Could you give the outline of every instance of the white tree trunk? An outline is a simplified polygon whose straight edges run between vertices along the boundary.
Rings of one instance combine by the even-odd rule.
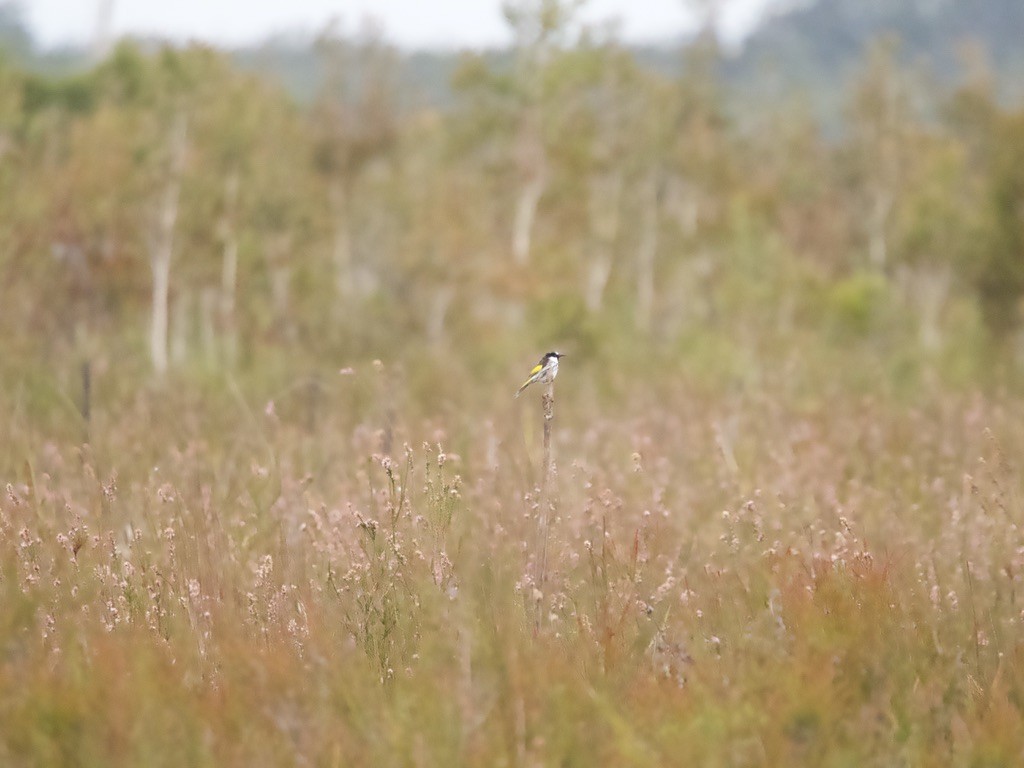
[[[517,201],[513,226],[512,248],[515,262],[521,266],[529,262],[532,243],[532,236],[538,205],[546,186],[545,172],[540,170],[521,187]]]
[[[226,328],[233,325],[235,310],[238,261],[238,243],[233,234],[224,242],[222,257],[222,273],[220,303],[220,312]]]
[[[151,257],[152,283],[152,307],[150,345],[151,357],[154,369],[159,374],[163,374],[168,368],[169,284],[170,257],[169,253],[160,252]]]
[[[512,247],[515,263],[520,266],[527,264],[530,258],[534,225],[539,204],[547,185],[547,158],[542,133],[542,111],[537,93],[531,93],[529,105],[522,111],[515,152],[515,157],[519,187],[514,214],[512,237]],[[537,81],[527,73],[528,90],[532,92],[537,86]]]
[[[640,240],[637,253],[637,274],[635,319],[637,330],[649,335],[652,327],[655,284],[655,267],[659,235],[660,206],[659,181],[657,170],[652,170],[645,181],[642,199],[641,225]]]
[[[426,335],[431,344],[438,345],[444,340],[446,319],[448,311],[455,294],[454,288],[450,285],[443,285],[435,289],[429,307],[426,325]]]
[[[613,263],[613,253],[607,245],[603,244],[595,247],[587,264],[587,278],[584,297],[585,305],[588,311],[597,312],[601,310],[606,289],[610,279]]]
[[[338,295],[343,300],[352,298],[355,292],[354,266],[351,227],[349,208],[349,197],[344,179],[337,178],[332,181],[330,188],[330,198],[334,227],[333,260],[335,271],[335,278]]]
[[[921,348],[929,352],[934,352],[940,349],[943,341],[942,326],[942,316],[948,299],[953,277],[951,268],[947,265],[926,266],[910,270],[906,276],[905,293],[916,307],[919,321],[918,336]]]
[[[893,194],[885,188],[879,188],[875,190],[868,219],[869,258],[871,266],[879,270],[883,270],[887,267],[888,253],[887,227],[893,204]]]
[[[200,293],[199,304],[200,336],[206,365],[211,369],[215,368],[218,362],[218,339],[216,331],[217,305],[218,298],[215,288],[207,287]]]
[[[584,296],[585,305],[590,312],[597,312],[602,308],[604,295],[611,276],[620,229],[623,180],[620,172],[597,174],[589,183],[589,211],[591,243],[587,257]]]
[[[152,308],[150,346],[152,363],[156,372],[162,375],[168,368],[168,342],[170,271],[173,248],[173,236],[178,214],[180,190],[187,144],[187,121],[184,114],[179,113],[173,122],[169,139],[169,166],[164,190],[157,210],[155,227],[150,244],[150,262],[152,277]]]
[[[672,217],[679,227],[684,236],[689,237],[696,235],[700,217],[700,202],[697,189],[684,178],[677,176],[668,179],[665,195],[666,199],[665,204],[666,214]]]
[[[237,288],[238,256],[238,240],[235,221],[240,182],[239,175],[236,170],[228,176],[225,182],[225,213],[222,232],[223,244],[219,310],[222,333],[223,356],[229,365],[233,365],[237,359],[237,326],[235,313]]]
[[[188,359],[188,351],[193,298],[191,291],[179,290],[176,294],[173,304],[170,333],[170,360],[177,366],[181,365]]]
[[[290,253],[292,245],[291,236],[287,233],[278,233],[266,238],[265,247],[266,258],[270,281],[271,303],[275,323],[285,337],[291,337],[295,330],[289,320],[290,312],[290,292],[292,276],[292,266],[290,260]]]

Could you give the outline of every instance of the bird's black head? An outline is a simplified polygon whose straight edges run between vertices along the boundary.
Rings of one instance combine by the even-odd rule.
[[[566,354],[552,351],[545,354],[545,359],[553,359],[551,358],[557,359],[564,356]]]

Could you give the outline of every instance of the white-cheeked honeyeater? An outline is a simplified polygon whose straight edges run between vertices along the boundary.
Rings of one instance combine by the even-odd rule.
[[[528,378],[522,385],[515,394],[516,398],[531,384],[535,382],[548,383],[552,382],[557,376],[559,364],[559,358],[564,357],[564,354],[552,351],[545,354],[537,365],[532,369]]]

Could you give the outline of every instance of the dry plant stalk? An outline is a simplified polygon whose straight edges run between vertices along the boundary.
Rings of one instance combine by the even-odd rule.
[[[554,415],[554,382],[549,380],[542,398],[543,422],[543,473],[541,489],[541,516],[539,522],[540,546],[541,552],[535,582],[538,597],[536,602],[535,633],[539,632],[543,614],[544,599],[543,595],[547,572],[547,563],[548,543],[551,517],[554,513],[554,505],[549,492],[549,481],[554,473],[554,465],[551,447],[551,434]]]
[[[543,416],[544,420],[543,429],[544,463],[542,488],[547,487],[548,481],[553,471],[553,461],[551,449],[551,429],[554,416],[554,381],[547,383],[547,388],[542,398]]]

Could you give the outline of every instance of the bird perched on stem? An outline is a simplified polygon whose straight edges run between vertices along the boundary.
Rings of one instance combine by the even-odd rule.
[[[564,357],[564,354],[552,351],[545,354],[537,365],[532,369],[528,378],[518,390],[515,394],[516,398],[531,384],[535,382],[548,383],[552,382],[557,376],[559,363],[559,358]]]

